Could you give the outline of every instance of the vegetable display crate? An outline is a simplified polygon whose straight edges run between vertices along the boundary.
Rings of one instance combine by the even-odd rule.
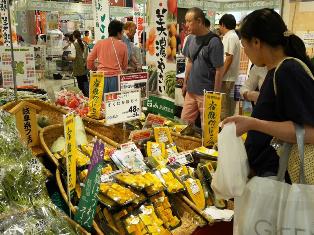
[[[49,157],[56,167],[58,167],[60,163],[53,153],[50,150],[51,147],[54,141],[60,136],[64,135],[64,126],[61,124],[55,124],[57,125],[52,125],[44,128],[40,130],[40,134],[39,134],[41,146],[45,150]],[[87,137],[87,141],[91,141],[95,136],[103,141],[108,145],[113,147],[117,147],[119,145],[113,141],[105,136],[103,136],[92,130],[86,127],[85,126],[85,130]]]
[[[0,107],[2,109],[6,111],[8,111],[10,110],[18,104],[19,102],[24,101],[31,103],[41,108],[38,112],[39,115],[42,116],[47,116],[49,120],[49,124],[51,125],[56,124],[63,123],[63,115],[67,113],[68,112],[52,104],[51,103],[36,99],[22,99],[24,100],[19,100],[10,102]]]
[[[191,207],[191,202],[183,196],[179,194],[180,195],[172,195],[171,197],[172,205],[176,208],[176,212],[182,221],[180,226],[171,231],[173,235],[192,234],[197,228],[201,228],[213,222],[209,220],[202,215],[199,210],[195,210],[195,206]],[[121,228],[121,216],[127,209],[121,209],[121,211],[111,215],[109,211],[108,211],[104,221],[94,220],[93,223],[93,228],[97,234],[105,234],[101,229],[100,224],[105,222],[115,234],[121,234],[119,235],[128,234]],[[73,213],[76,213],[76,209],[71,202],[68,202],[68,198],[65,189],[60,170],[56,169],[56,175],[57,183],[63,198],[67,202],[69,207]]]

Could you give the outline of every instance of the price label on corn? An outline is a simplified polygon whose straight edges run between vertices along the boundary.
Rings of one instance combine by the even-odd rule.
[[[95,119],[100,119],[101,117],[101,111],[102,99],[104,87],[104,81],[105,77],[103,72],[91,72],[90,78],[89,101],[89,109],[88,116]]]
[[[207,147],[215,145],[217,143],[219,128],[221,109],[221,104],[222,94],[218,93],[205,92],[204,97],[204,103],[203,134],[203,146]]]
[[[64,134],[66,143],[65,146],[67,165],[67,175],[68,187],[68,191],[70,191],[74,189],[76,184],[76,149],[75,128],[75,117],[74,113],[71,113],[64,116]]]

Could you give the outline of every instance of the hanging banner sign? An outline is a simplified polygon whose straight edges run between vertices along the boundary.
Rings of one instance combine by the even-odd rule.
[[[141,91],[141,98],[146,98],[147,96],[147,87],[148,73],[146,72],[140,72],[142,73],[123,74],[119,75],[119,86],[121,91],[125,91],[129,90],[140,89]]]
[[[79,202],[78,210],[75,216],[75,220],[85,228],[89,230],[91,229],[94,217],[96,212],[96,208],[98,200],[97,196],[99,191],[99,186],[101,178],[101,170],[103,166],[104,150],[104,144],[100,141],[98,139],[94,145],[93,152],[91,159],[91,163],[92,162],[89,166],[87,179],[83,188],[82,192],[82,196]]]
[[[175,99],[176,68],[176,62],[177,44],[176,40],[177,28],[177,1],[158,0],[158,1],[149,0],[147,6],[148,31],[146,29],[146,35],[147,35],[145,48],[147,52],[146,55],[147,64],[149,64],[149,72],[150,76],[148,84],[149,88],[149,91],[168,98]]]
[[[222,94],[218,93],[205,92],[204,97],[204,103],[203,134],[203,146],[207,147],[215,145],[217,142],[219,130],[220,117],[221,113],[221,106]]]
[[[141,95],[140,89],[136,89],[138,90],[124,91],[105,94],[105,107],[106,105],[105,112],[105,121],[106,125],[110,125],[129,121],[134,120],[139,118],[141,114],[141,100],[140,93]]]
[[[17,48],[14,48],[14,54],[16,66],[16,76],[17,86],[37,86],[38,82],[36,76],[35,68],[34,49],[33,47],[21,47]],[[13,81],[13,75],[11,63],[11,49],[7,47],[1,47],[0,52],[1,57],[2,65],[0,69],[2,71],[3,85],[4,88],[14,88]]]
[[[96,41],[107,38],[108,36],[108,28],[107,28],[110,22],[110,15],[109,9],[110,5],[108,0],[93,0],[92,2],[94,21],[95,39]]]
[[[75,117],[74,113],[70,113],[64,116],[64,134],[66,143],[65,146],[66,155],[67,163],[67,168],[68,196],[70,200],[69,194],[69,192],[75,188],[76,182],[76,153],[75,124]]]
[[[91,72],[90,75],[90,86],[89,91],[90,89],[89,96],[89,108],[88,117],[90,117],[96,119],[100,119],[101,117],[101,111],[102,99],[104,87],[104,73],[102,72]]]
[[[11,40],[10,33],[9,25],[8,6],[8,1],[6,0],[0,0],[0,14],[1,18],[0,25],[0,46],[5,46],[9,47],[10,45]]]

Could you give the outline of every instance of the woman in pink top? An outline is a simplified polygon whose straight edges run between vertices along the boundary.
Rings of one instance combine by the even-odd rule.
[[[128,63],[127,46],[121,41],[123,34],[123,23],[116,20],[112,20],[109,24],[108,28],[109,38],[102,40],[98,41],[89,55],[87,59],[87,68],[93,71],[104,71],[105,75],[105,87],[104,91],[105,93],[117,91],[119,90],[118,85],[118,75],[122,73],[127,69]],[[96,69],[95,65],[95,60],[98,59],[98,65]]]

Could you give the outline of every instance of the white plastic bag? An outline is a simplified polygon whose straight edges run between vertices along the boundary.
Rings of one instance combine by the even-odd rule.
[[[314,234],[314,185],[297,184],[293,184],[290,188],[289,194],[287,200],[285,209],[281,229],[283,234]]]
[[[288,184],[267,178],[255,177],[248,182],[242,195],[235,198],[234,230],[233,235],[247,235],[258,234],[263,235],[274,234],[287,234],[280,232],[282,225],[282,220],[290,187]]]
[[[247,182],[247,178],[249,171],[247,156],[246,150],[242,138],[236,136],[236,127],[234,123],[229,124],[224,126],[224,127],[218,136],[218,149],[219,155],[218,159],[217,168],[214,174],[211,186],[214,191],[217,198],[220,199],[228,199],[236,197],[241,195]]]

